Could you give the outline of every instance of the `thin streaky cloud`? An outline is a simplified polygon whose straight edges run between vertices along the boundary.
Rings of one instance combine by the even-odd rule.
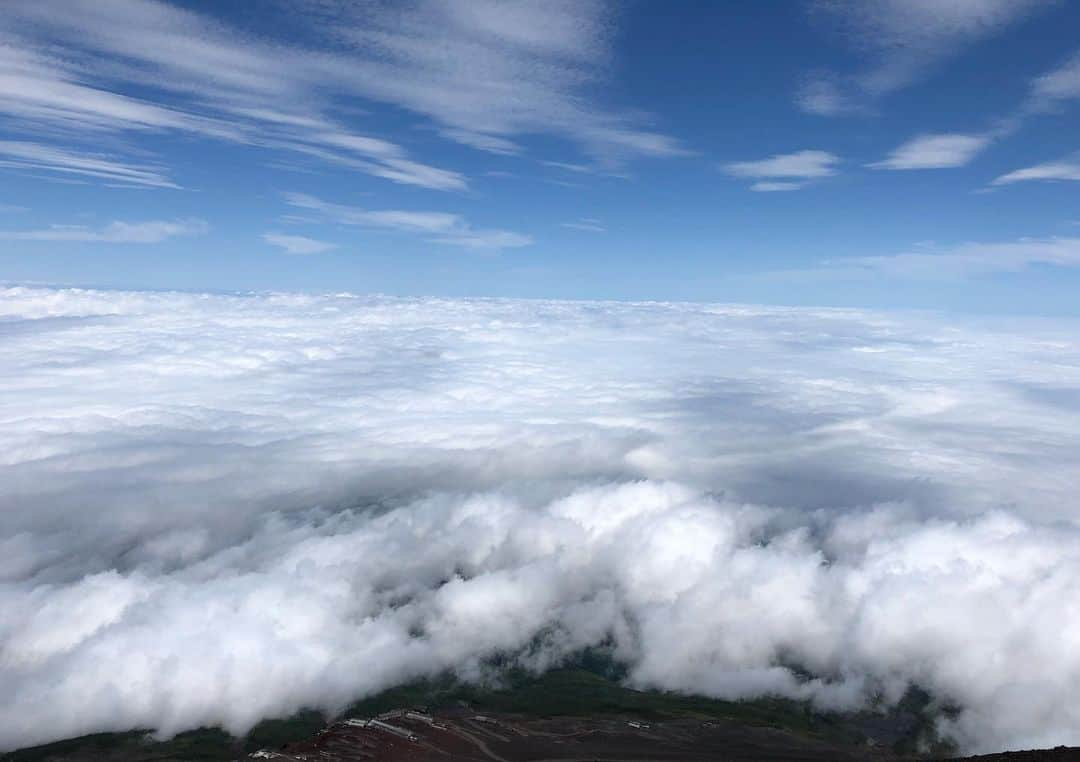
[[[956,2],[912,2],[908,0],[819,0],[810,4],[811,15],[833,27],[864,62],[863,68],[848,73],[820,72],[810,75],[796,93],[796,105],[806,112],[822,116],[833,116],[865,110],[867,105],[884,96],[907,87],[925,77],[942,62],[959,55],[972,44],[997,35],[1009,27],[1056,3],[1052,0],[960,0]]]
[[[636,157],[667,158],[689,153],[678,140],[648,127],[648,119],[599,107],[587,93],[589,88],[605,83],[614,54],[612,37],[616,19],[607,3],[596,0],[557,0],[547,3],[448,2],[404,6],[379,2],[360,4],[332,1],[307,4],[312,12],[304,14],[313,31],[346,50],[326,62],[333,67],[327,75],[341,78],[354,92],[427,116],[440,126],[442,136],[468,146],[499,154],[517,152],[516,136],[539,133],[571,139],[592,159],[611,166]]]
[[[204,15],[145,0],[121,0],[105,4],[79,0],[62,4],[11,0],[0,23],[0,63],[6,71],[0,110],[27,132],[43,127],[65,134],[64,148],[85,138],[87,129],[132,135],[152,131],[181,132],[258,148],[294,152],[400,183],[442,190],[461,190],[468,185],[463,175],[411,159],[405,149],[381,138],[355,134],[332,117],[328,90],[334,83],[314,66],[320,55],[293,47],[250,40]],[[47,53],[59,41],[73,53],[62,62]],[[120,89],[139,90],[140,99],[124,94]]]
[[[799,190],[806,186],[806,182],[800,181],[760,181],[754,183],[750,186],[750,190],[756,192],[783,192]]]
[[[0,231],[0,240],[19,241],[131,244],[150,244],[159,243],[175,237],[201,235],[209,232],[209,226],[205,221],[198,219],[182,219],[184,220],[131,222],[116,221],[98,229],[93,229],[82,226],[58,225],[42,229],[19,231]]]
[[[808,179],[825,177],[835,174],[839,158],[829,152],[818,150],[804,150],[788,154],[779,154],[763,159],[757,160],[733,162],[722,165],[722,170],[733,177],[756,178],[804,178]]]
[[[291,206],[317,213],[324,219],[338,224],[393,231],[423,236],[426,241],[469,249],[496,251],[500,249],[525,247],[534,243],[531,236],[507,230],[474,228],[463,216],[452,213],[432,211],[397,210],[373,210],[329,202],[308,194],[291,192],[284,194],[285,202]]]
[[[894,149],[886,159],[866,165],[874,169],[907,170],[951,168],[965,166],[990,145],[992,138],[987,135],[953,134],[926,134],[917,136]]]
[[[303,236],[285,234],[273,232],[268,232],[261,235],[262,240],[270,245],[281,249],[290,254],[309,255],[323,253],[339,248],[337,244],[318,240]]]
[[[576,221],[560,223],[560,227],[568,229],[577,230],[586,232],[601,233],[607,232],[607,228],[605,227],[597,220],[589,218],[582,218]]]
[[[1036,165],[1009,172],[994,179],[990,185],[999,186],[1020,182],[1041,181],[1080,181],[1080,157],[1074,156]]]
[[[1062,101],[1080,98],[1080,51],[1075,53],[1060,66],[1040,76],[1032,82],[1028,105],[1029,110],[1041,111],[1053,108]]]
[[[1010,114],[992,121],[988,128],[978,133],[940,133],[919,135],[898,147],[884,160],[866,165],[872,168],[899,170],[953,168],[965,166],[994,143],[1009,137],[1018,131],[1032,118],[1054,110],[1066,101],[1080,98],[1080,53],[1076,53],[1060,66],[1030,81],[1027,99]],[[1067,159],[1020,170],[997,178],[993,185],[1031,179],[1075,179],[1071,160]]]
[[[612,13],[599,0],[511,6],[495,3],[391,5],[312,2],[279,7],[291,22],[309,25],[314,48],[251,37],[209,15],[146,0],[49,2],[10,0],[0,21],[0,66],[7,71],[0,111],[27,132],[42,126],[68,133],[66,144],[84,139],[87,129],[133,134],[151,131],[177,131],[258,148],[296,152],[399,183],[441,190],[466,189],[468,180],[455,170],[429,165],[410,156],[404,147],[379,137],[357,134],[343,117],[342,101],[361,98],[398,106],[430,120],[441,137],[488,152],[508,155],[522,151],[516,135],[546,134],[569,138],[596,161],[612,165],[637,157],[673,157],[689,153],[675,139],[642,125],[643,119],[595,106],[585,89],[603,81],[611,52]],[[51,53],[59,44],[71,53],[60,62]]]
[[[948,248],[929,247],[893,255],[854,257],[825,261],[824,272],[845,275],[877,275],[895,278],[930,280],[965,278],[1000,272],[1020,272],[1036,266],[1050,266],[1066,268],[1080,268],[1080,238],[1062,237],[1049,237],[1000,242],[971,242]]]
[[[806,187],[812,182],[836,174],[840,159],[835,154],[819,150],[804,150],[786,154],[779,154],[757,160],[731,162],[721,165],[721,170],[730,176],[755,180],[748,188],[755,192],[782,192],[799,190]]]
[[[0,140],[0,167],[19,170],[42,171],[64,175],[91,178],[107,182],[156,188],[177,189],[181,187],[167,177],[159,167],[127,163],[117,156],[94,153],[81,153],[35,142]]]

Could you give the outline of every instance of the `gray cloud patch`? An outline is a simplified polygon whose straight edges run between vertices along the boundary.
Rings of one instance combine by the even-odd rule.
[[[963,709],[942,728],[973,750],[1080,743],[1075,695],[1080,679],[1075,601],[1080,585],[1080,530],[1075,526],[1080,409],[1052,391],[1080,387],[1078,326],[1032,322],[1008,327],[843,310],[286,295],[224,296],[11,288],[0,292],[0,719],[0,749],[96,731],[150,726],[165,734],[208,723],[240,733],[260,719],[311,706],[332,709],[401,681],[450,669],[474,679],[496,653],[538,670],[591,643],[611,642],[634,684],[732,697],[780,694],[839,708],[897,699],[912,682]]]

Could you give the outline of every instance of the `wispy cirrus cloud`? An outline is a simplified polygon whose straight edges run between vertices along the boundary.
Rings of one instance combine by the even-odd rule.
[[[599,220],[594,218],[579,218],[578,220],[570,222],[561,223],[561,227],[585,232],[600,233],[607,232],[607,230]]]
[[[871,168],[901,170],[950,168],[965,166],[993,144],[1014,134],[1029,120],[1057,109],[1065,102],[1080,98],[1080,53],[1076,53],[1059,66],[1031,80],[1026,98],[1012,113],[991,122],[986,129],[975,133],[942,133],[918,135],[895,149],[886,159],[867,165]],[[991,185],[1001,185],[1024,180],[1074,180],[1076,160],[1067,158],[1006,173],[993,181]]]
[[[850,257],[824,262],[824,271],[850,275],[879,275],[926,280],[934,280],[974,276],[999,272],[1018,272],[1040,265],[1073,268],[1080,268],[1080,238],[1051,237],[1047,238],[1030,238],[1001,242],[970,242],[947,248],[926,247],[893,255]]]
[[[614,163],[640,156],[668,157],[687,153],[676,139],[642,126],[642,116],[619,113],[596,103],[591,89],[604,81],[611,52],[612,11],[600,0],[512,5],[490,2],[419,3],[407,6],[381,2],[359,4],[329,1],[267,5],[267,16],[281,15],[281,23],[306,26],[311,47],[241,32],[210,15],[151,0],[92,1],[9,0],[0,21],[0,113],[29,133],[46,127],[66,151],[94,130],[133,136],[149,132],[178,132],[273,151],[288,151],[399,183],[441,190],[462,190],[469,184],[462,173],[416,160],[403,146],[354,128],[356,98],[402,108],[429,122],[443,138],[489,152],[509,155],[523,150],[516,137],[536,132],[571,139],[596,161]]]
[[[26,171],[42,171],[63,176],[87,177],[100,180],[108,184],[157,188],[179,188],[179,186],[166,176],[161,167],[129,163],[118,157],[106,154],[77,152],[50,145],[27,141],[10,141],[0,140],[0,167]]]
[[[812,14],[833,26],[866,64],[863,68],[853,73],[817,72],[810,75],[796,94],[796,103],[803,111],[824,116],[833,116],[865,110],[879,98],[913,84],[942,62],[959,54],[971,44],[993,36],[1039,11],[1054,4],[1053,0],[956,0],[949,2],[911,2],[907,0],[819,0],[810,4]]]
[[[867,165],[876,169],[905,170],[953,168],[966,165],[991,144],[992,138],[988,135],[972,135],[971,134],[928,134],[917,136],[894,149],[886,159]]]
[[[1012,171],[995,178],[991,184],[997,186],[1020,182],[1039,181],[1080,181],[1080,156],[1073,156]]]
[[[759,192],[793,191],[805,187],[809,182],[836,174],[840,159],[835,154],[819,150],[804,150],[793,153],[774,155],[765,159],[734,162],[722,164],[720,169],[730,176],[758,180],[750,186],[751,190]]]
[[[783,181],[759,181],[751,184],[750,190],[757,192],[782,192],[793,191],[801,189],[807,184],[803,181],[795,181],[785,180]]]
[[[357,93],[425,115],[441,126],[443,136],[478,149],[499,153],[518,152],[515,136],[535,133],[565,137],[577,143],[590,157],[609,164],[636,157],[669,157],[688,153],[676,139],[642,125],[642,118],[603,107],[590,93],[590,87],[604,83],[608,75],[616,17],[608,4],[599,0],[558,0],[546,3],[503,3],[492,0],[465,0],[409,5],[381,2],[360,4],[331,0],[307,5],[318,12],[304,14],[316,32],[348,48],[336,63]]]
[[[1031,110],[1044,111],[1053,108],[1063,101],[1080,98],[1080,52],[1076,52],[1058,67],[1036,78],[1032,83],[1027,107]]]
[[[340,224],[378,230],[386,230],[419,235],[429,242],[477,250],[495,250],[528,246],[534,242],[531,236],[506,230],[475,228],[464,218],[457,214],[433,211],[391,210],[372,210],[329,202],[307,194],[291,192],[284,194],[285,202],[294,207],[317,213],[324,219]]]
[[[278,233],[274,232],[268,232],[261,235],[262,240],[272,246],[282,249],[287,253],[305,255],[323,253],[338,248],[337,244],[318,240],[303,236]]]
[[[995,128],[995,137],[1004,137],[1020,129],[1028,119],[1059,110],[1067,101],[1080,99],[1080,52],[1076,52],[1057,67],[1035,78],[1030,83],[1026,100],[1013,114],[999,121]],[[1080,180],[1080,158],[1074,155],[1007,172],[994,179],[990,185],[1005,185],[1023,181]]]
[[[79,225],[55,225],[43,229],[12,231],[0,231],[0,240],[19,241],[106,243],[119,244],[148,244],[159,243],[174,237],[201,235],[209,232],[209,225],[201,219],[181,219],[183,220],[131,222],[114,221],[101,228],[91,228]]]
[[[378,138],[357,134],[332,115],[334,83],[323,70],[321,55],[292,46],[247,37],[207,16],[150,0],[120,0],[105,4],[82,0],[60,3],[11,1],[0,21],[0,111],[28,132],[45,128],[58,140],[58,150],[76,151],[87,130],[133,136],[147,132],[177,132],[275,151],[290,151],[400,183],[442,190],[463,190],[468,183],[462,174],[415,161],[402,146]],[[66,50],[62,60],[51,53],[59,44]]]

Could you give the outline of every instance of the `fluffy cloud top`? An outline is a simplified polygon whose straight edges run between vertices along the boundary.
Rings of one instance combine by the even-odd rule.
[[[336,709],[356,697],[447,668],[474,678],[493,654],[510,654],[538,670],[590,643],[611,642],[634,684],[732,697],[780,693],[839,708],[895,699],[913,682],[962,709],[942,727],[973,749],[1078,743],[1080,662],[1080,535],[1075,516],[1080,443],[1080,346],[1077,325],[1031,323],[1001,326],[859,312],[696,305],[134,293],[14,288],[0,292],[0,680],[0,749],[100,730],[153,726],[165,734],[207,723],[241,732],[259,719],[308,705]]]

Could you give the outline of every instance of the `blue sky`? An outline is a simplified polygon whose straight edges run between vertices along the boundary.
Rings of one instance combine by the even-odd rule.
[[[1062,314],[1080,312],[1080,129],[1080,5],[1061,2],[983,0],[745,3],[683,2],[358,2],[269,0],[242,4],[137,0],[6,0],[0,20],[0,280],[152,289],[353,291],[410,294],[729,301]]]

